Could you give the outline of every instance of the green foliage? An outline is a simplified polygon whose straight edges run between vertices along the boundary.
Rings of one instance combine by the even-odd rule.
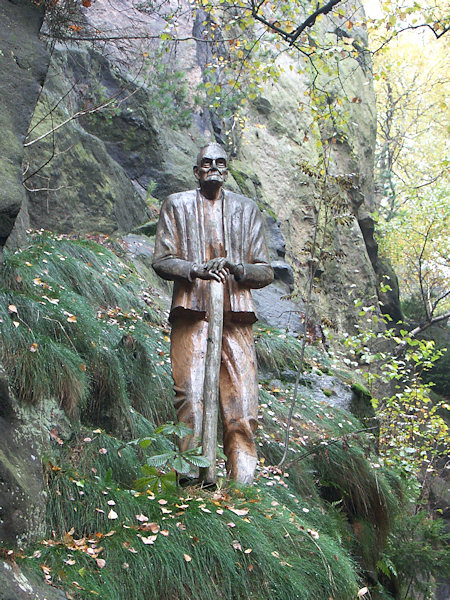
[[[431,369],[435,362],[442,356],[442,352],[436,349],[433,341],[421,340],[411,336],[406,329],[388,329],[376,332],[373,326],[361,330],[357,336],[345,336],[344,342],[349,350],[361,363],[370,366],[362,373],[371,387],[376,381],[388,385],[392,395],[373,400],[377,418],[380,424],[379,447],[382,458],[386,465],[396,466],[405,474],[409,473],[417,476],[424,468],[429,472],[434,472],[434,463],[445,452],[448,441],[448,427],[440,413],[441,409],[445,410],[447,406],[441,398],[432,403],[430,392],[433,382],[425,383],[423,373]],[[386,325],[388,321],[376,316],[371,307],[362,307],[361,315],[372,315],[368,320],[370,326],[371,319]]]
[[[177,474],[187,474],[194,468],[210,466],[210,461],[201,454],[202,450],[201,446],[181,451],[178,445],[178,441],[192,434],[192,429],[184,423],[174,423],[170,422],[156,428],[154,434],[128,443],[133,445],[137,443],[141,448],[146,449],[159,437],[173,436],[176,442],[162,454],[150,456],[142,468],[143,476],[134,482],[135,489],[142,490],[148,489],[155,493],[173,488],[178,482]]]
[[[301,344],[297,339],[281,330],[259,324],[254,327],[254,333],[255,345],[259,368],[265,370],[272,371],[278,373],[284,369],[288,368],[293,369],[297,367],[300,354]]]
[[[441,518],[433,519],[426,511],[420,511],[412,515],[403,515],[396,520],[394,528],[389,536],[380,567],[388,578],[396,577],[400,582],[404,598],[411,598],[412,592],[427,595],[433,588],[432,578],[444,579],[450,575],[450,556],[448,550],[449,533],[445,531],[445,523]]]
[[[106,248],[89,241],[73,240],[40,232],[25,251],[6,254],[0,293],[0,355],[20,400],[36,403],[54,396],[70,415],[75,416],[81,412],[94,423],[102,420],[112,429],[123,419],[131,425],[130,412],[131,404],[145,417],[157,423],[172,416],[170,404],[170,381],[168,369],[168,347],[160,328],[148,320],[161,318],[140,298],[144,281]]]
[[[150,59],[149,52],[145,52],[146,60],[144,68],[151,111],[160,120],[173,129],[180,129],[189,127],[192,120],[192,108],[188,100],[187,82],[185,72],[176,66],[173,60],[164,56],[169,50],[164,40],[159,51],[153,52]]]

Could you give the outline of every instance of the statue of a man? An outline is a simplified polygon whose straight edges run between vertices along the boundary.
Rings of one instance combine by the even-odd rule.
[[[171,359],[177,417],[193,429],[193,436],[182,439],[181,450],[191,448],[202,431],[203,405],[202,401],[208,328],[206,307],[210,280],[220,281],[224,287],[223,331],[219,386],[220,405],[223,425],[224,452],[227,458],[227,472],[229,477],[243,483],[250,483],[253,479],[257,458],[254,436],[257,426],[258,392],[256,357],[253,338],[252,325],[257,319],[250,289],[264,287],[273,281],[273,271],[269,263],[261,215],[257,205],[247,197],[222,189],[227,177],[227,155],[223,148],[214,142],[200,149],[193,172],[199,183],[198,189],[170,195],[162,205],[157,231],[153,268],[162,278],[174,281],[172,304],[169,319],[171,323]]]

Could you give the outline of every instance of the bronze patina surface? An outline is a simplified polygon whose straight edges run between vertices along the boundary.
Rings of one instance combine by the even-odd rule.
[[[224,431],[224,450],[227,457],[227,472],[230,477],[242,483],[251,483],[258,458],[253,436],[257,426],[258,391],[256,358],[251,324],[257,320],[250,288],[261,288],[272,282],[273,275],[264,238],[262,218],[257,206],[250,198],[222,189],[227,177],[227,155],[218,144],[209,144],[199,151],[194,173],[199,182],[199,189],[173,194],[162,205],[157,231],[153,267],[159,276],[174,281],[172,304],[169,319],[172,325],[171,342],[171,356],[175,395],[175,403],[178,419],[193,428],[194,436],[181,441],[183,450],[197,443],[195,439],[202,431],[206,349],[208,338],[208,303],[210,279],[223,284],[223,327],[219,381],[220,407]]]

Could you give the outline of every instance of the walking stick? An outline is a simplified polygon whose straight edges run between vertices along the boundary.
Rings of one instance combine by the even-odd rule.
[[[216,455],[219,394],[219,380],[221,356],[223,320],[224,284],[215,280],[210,280],[210,289],[208,305],[208,312],[209,318],[203,394],[203,418],[202,441],[202,453],[210,462],[210,466],[200,469],[200,479],[208,483],[216,483]]]

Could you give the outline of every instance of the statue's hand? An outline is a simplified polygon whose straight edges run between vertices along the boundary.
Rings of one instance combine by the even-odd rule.
[[[220,282],[224,283],[230,274],[235,276],[236,280],[239,280],[242,276],[244,272],[244,268],[242,264],[236,264],[229,261],[224,257],[217,257],[201,265],[194,264],[191,270],[191,277],[193,278],[197,277],[204,280],[214,279]]]
[[[219,273],[224,271],[228,275],[230,274],[235,276],[236,280],[238,280],[243,276],[244,272],[244,268],[242,264],[238,264],[230,262],[227,258],[223,257],[219,257],[206,262],[206,268],[210,271]]]
[[[205,280],[215,280],[219,282],[224,283],[228,274],[228,272],[223,268],[219,268],[215,267],[212,269],[208,267],[209,263],[200,264],[194,264],[191,269],[191,278],[199,278]]]

